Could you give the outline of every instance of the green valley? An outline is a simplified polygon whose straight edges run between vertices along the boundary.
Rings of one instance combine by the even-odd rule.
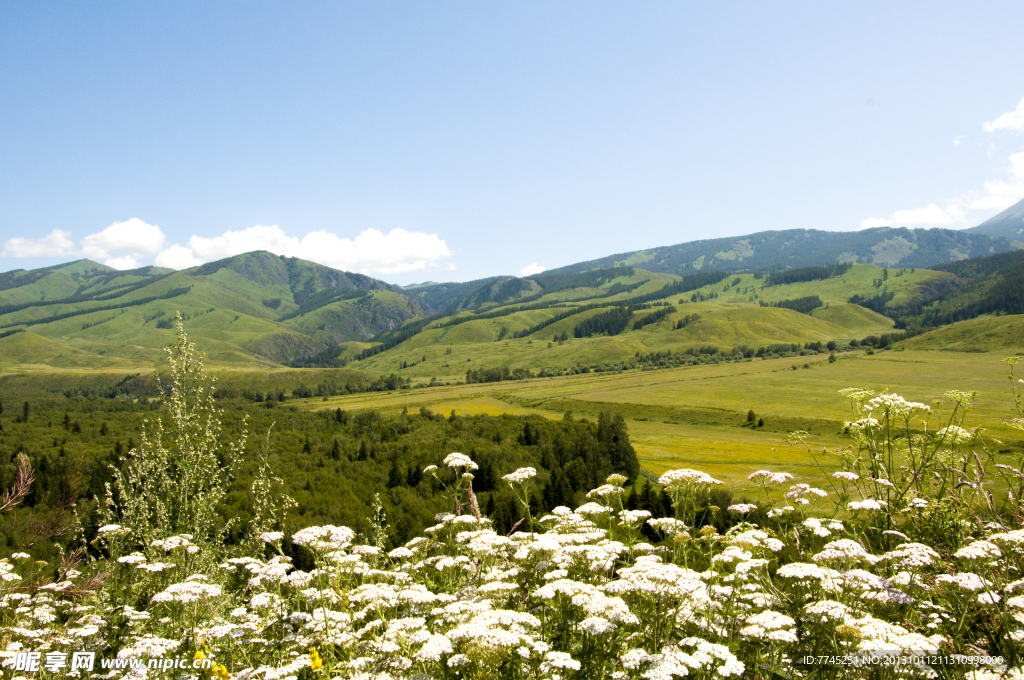
[[[652,474],[679,465],[707,468],[741,492],[750,488],[738,471],[756,463],[794,470],[817,464],[809,451],[842,448],[846,406],[836,390],[850,386],[890,389],[929,403],[951,388],[979,390],[977,422],[1012,448],[1022,445],[1003,424],[1005,376],[997,358],[1024,350],[1024,317],[1015,283],[1024,263],[1024,251],[1014,251],[923,268],[844,263],[750,271],[669,272],[646,269],[653,262],[471,282],[403,287],[294,259],[255,252],[177,272],[152,267],[120,272],[84,260],[43,270],[9,272],[0,277],[0,388],[4,395],[115,394],[145,400],[154,395],[145,378],[163,370],[162,356],[179,311],[191,338],[220,377],[221,396],[248,408],[400,412],[420,409],[469,417],[508,415],[559,420],[568,412],[590,420],[605,412],[623,415],[643,468]],[[794,430],[808,433],[803,444],[787,438]]]
[[[962,300],[1015,304],[995,282],[1015,274],[1024,253],[1016,252],[930,268],[886,268],[871,264],[846,264],[748,273],[702,272],[682,276],[630,266],[571,273],[487,280],[477,287],[449,286],[441,297],[436,284],[403,289],[367,278],[258,252],[176,273],[153,268],[120,273],[84,261],[46,271],[5,275],[1,323],[9,335],[0,339],[0,388],[11,394],[74,394],[92,391],[149,398],[133,375],[152,375],[173,332],[168,326],[179,309],[192,339],[219,374],[223,398],[266,407],[398,413],[422,410],[470,417],[508,415],[560,420],[567,411],[586,419],[608,412],[623,415],[643,468],[652,474],[679,465],[711,470],[739,491],[751,491],[740,471],[754,464],[771,464],[795,472],[818,463],[809,451],[844,447],[842,421],[849,415],[837,389],[850,386],[890,389],[930,403],[952,388],[979,390],[977,422],[1013,448],[1022,445],[1002,423],[1007,397],[999,354],[1024,350],[1024,316],[992,313],[936,328],[894,326],[911,310],[922,320],[932,310],[963,306]],[[794,430],[808,433],[802,444],[787,438]]]

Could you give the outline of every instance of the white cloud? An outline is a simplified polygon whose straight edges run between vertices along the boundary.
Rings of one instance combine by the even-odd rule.
[[[979,222],[979,216],[971,215],[972,211],[985,211],[989,214],[1005,209],[1024,198],[1024,150],[1009,156],[1009,162],[1005,169],[1009,177],[986,181],[981,189],[966,192],[949,200],[943,209],[933,203],[923,208],[897,211],[887,218],[868,218],[860,222],[860,229],[884,226],[935,227],[963,228]],[[1008,112],[983,125],[985,131],[991,133],[1003,130],[1014,132],[1024,132],[1024,98],[1014,111]],[[954,138],[954,147],[965,136]]]
[[[158,252],[164,244],[165,236],[158,226],[149,224],[137,218],[132,218],[123,222],[115,222],[102,231],[87,235],[82,242],[82,251],[85,256],[92,259],[111,258],[113,252],[125,253],[119,259],[125,260],[129,256],[137,257]]]
[[[1010,112],[1004,113],[993,121],[984,123],[983,127],[985,131],[990,133],[1002,130],[1013,130],[1019,132],[1024,132],[1024,99],[1022,99],[1015,110]]]
[[[3,256],[16,257],[50,257],[67,256],[73,254],[75,250],[75,245],[71,238],[71,232],[54,229],[47,236],[37,239],[29,239],[21,237],[14,237],[7,240],[2,251]]]
[[[200,265],[204,262],[193,255],[192,251],[178,244],[175,244],[157,254],[154,263],[156,266],[169,268],[177,270],[185,269]]]
[[[885,218],[866,218],[860,222],[859,229],[863,230],[865,229],[891,226],[889,220]]]
[[[104,264],[118,270],[126,270],[138,268],[141,264],[134,257],[130,255],[108,258],[104,262]]]
[[[893,222],[899,225],[947,225],[953,223],[953,219],[946,211],[934,204],[930,204],[929,206],[912,210],[901,210],[894,213],[891,218]]]
[[[154,263],[159,266],[177,269],[189,268],[209,261],[256,250],[265,250],[281,255],[296,257],[339,269],[369,273],[392,274],[415,271],[439,266],[439,261],[453,256],[445,242],[436,235],[395,228],[386,234],[376,229],[366,229],[353,239],[341,237],[325,230],[310,232],[303,237],[289,236],[278,226],[256,226],[237,231],[230,230],[211,238],[193,235],[184,246],[177,243],[164,249],[165,236],[160,227],[133,218],[123,222],[116,222],[101,231],[87,235],[77,248],[68,231],[55,230],[41,239],[11,238],[6,242],[1,255],[15,257],[48,257],[77,255],[103,261],[108,265],[120,269],[135,268],[155,254]],[[455,263],[448,263],[447,271],[455,271]]]
[[[915,227],[946,226],[953,225],[955,221],[954,217],[955,213],[953,209],[943,209],[933,203],[923,208],[896,211],[888,218],[867,218],[860,223],[860,229],[886,226],[897,227]]]
[[[376,229],[366,229],[353,239],[342,238],[325,230],[310,232],[301,238],[289,236],[277,226],[256,226],[240,231],[227,231],[220,236],[211,238],[192,236],[188,242],[188,249],[194,257],[204,261],[226,257],[256,250],[266,250],[276,254],[301,258],[343,270],[391,274],[422,270],[453,254],[436,234],[410,232],[397,227],[386,234]]]
[[[546,270],[546,267],[542,266],[535,262],[522,268],[520,273],[523,277],[538,274]]]
[[[985,182],[983,190],[964,194],[963,201],[968,209],[981,210],[1002,210],[1024,198],[1024,150],[1010,156],[1008,170],[1011,177],[1007,180],[992,180]]]
[[[277,226],[266,227],[257,225],[241,231],[227,231],[220,236],[209,238],[193,235],[188,242],[188,248],[193,255],[204,260],[214,260],[256,250],[264,250],[281,255],[292,255],[299,245],[298,238],[290,238]]]

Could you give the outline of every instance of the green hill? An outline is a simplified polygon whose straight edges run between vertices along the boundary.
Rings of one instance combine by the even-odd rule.
[[[894,317],[900,327],[934,327],[966,320],[989,314],[1024,314],[1024,251],[1015,251],[982,258],[974,258],[932,268],[947,277],[953,285],[941,286],[929,291],[922,298],[901,302],[895,299],[885,303],[887,315]]]
[[[1024,350],[1024,315],[1005,316],[977,318],[940,327],[905,341],[904,345],[909,349],[917,349],[980,352],[996,350],[1019,351]]]
[[[419,328],[412,325],[380,346],[336,355],[333,366],[356,360],[352,365],[377,374],[395,373],[414,379],[458,380],[468,371],[506,366],[538,372],[570,370],[579,365],[618,364],[646,354],[699,352],[703,347],[731,353],[737,349],[851,340],[890,332],[895,322],[883,315],[847,301],[851,297],[884,293],[903,305],[923,299],[932,288],[956,284],[954,275],[924,269],[890,270],[872,265],[851,265],[826,271],[792,270],[784,278],[754,274],[732,275],[705,273],[680,277],[633,268],[587,271],[596,287],[567,287],[564,281],[580,275],[558,275],[542,287],[534,280],[515,287],[494,280],[480,296],[510,300],[494,292],[504,285],[508,294],[523,293],[503,304],[490,303],[477,309],[424,320]],[[621,306],[630,309],[627,327],[613,333],[576,338],[576,329],[585,321]],[[809,314],[787,308],[795,299],[816,299]],[[665,309],[658,321],[634,329],[638,320]]]
[[[179,272],[150,267],[121,272],[84,260],[39,270],[7,272],[0,277],[0,335],[8,351],[0,365],[67,367],[153,366],[171,337],[173,316],[180,311],[193,337],[213,362],[238,367],[352,367],[382,377],[393,374],[416,381],[463,379],[468,371],[521,369],[544,373],[574,371],[600,366],[607,370],[649,363],[667,355],[677,362],[717,361],[719,357],[785,353],[891,333],[894,326],[924,326],[998,312],[1014,312],[1024,286],[1024,251],[1014,251],[922,269],[843,263],[747,274],[705,270],[679,275],[632,266],[487,279],[483,285],[425,284],[404,289],[372,278],[266,252],[247,253]],[[448,305],[450,311],[437,312],[435,305]]]
[[[171,334],[171,320],[179,310],[212,361],[236,364],[283,364],[311,356],[341,342],[364,341],[424,313],[420,305],[400,288],[363,275],[340,271],[298,259],[280,257],[264,252],[252,252],[179,272],[152,267],[120,272],[86,260],[40,270],[7,272],[0,277],[0,332],[22,330],[88,356],[115,356],[126,363],[149,364],[159,361]],[[22,339],[9,340],[18,350],[9,362],[34,364],[41,355]]]
[[[120,356],[107,357],[93,353],[29,332],[20,332],[0,339],[0,367],[33,366],[68,369],[73,368],[89,368],[130,367],[131,363]]]
[[[578,300],[583,298],[610,297],[634,291],[648,284],[646,291],[653,290],[657,282],[662,284],[675,280],[675,276],[627,267],[613,267],[576,273],[543,274],[520,278],[512,277],[497,277],[473,281],[462,284],[428,284],[407,288],[407,292],[420,299],[424,307],[436,313],[453,313],[458,311],[488,309],[510,303],[528,303],[540,300]]]
[[[849,330],[869,334],[881,333],[890,331],[894,324],[893,320],[878,313],[855,304],[845,303],[837,303],[813,310],[811,315],[816,318],[824,320]]]

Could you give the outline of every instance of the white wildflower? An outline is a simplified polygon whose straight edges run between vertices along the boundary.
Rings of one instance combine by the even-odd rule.
[[[524,467],[518,469],[514,472],[503,476],[502,479],[509,483],[524,483],[530,479],[536,477],[537,473],[535,468],[531,467]]]
[[[848,503],[848,507],[851,511],[864,510],[873,511],[880,510],[887,506],[886,501],[870,499],[865,499],[860,501],[853,501]]]
[[[458,452],[453,452],[444,458],[443,463],[451,468],[463,467],[469,470],[477,470],[478,468],[477,464],[471,459],[463,454]]]
[[[774,472],[766,470],[759,470],[748,476],[748,480],[764,480],[763,483],[782,484],[792,479],[792,475],[790,473],[782,472]]]
[[[721,485],[722,482],[703,472],[691,469],[678,469],[665,472],[659,479],[658,483],[667,490],[671,491],[672,489],[681,488],[691,485]]]
[[[984,540],[979,540],[971,543],[955,552],[954,556],[961,559],[974,560],[981,560],[996,559],[1002,556],[1002,552],[999,547],[990,541]]]

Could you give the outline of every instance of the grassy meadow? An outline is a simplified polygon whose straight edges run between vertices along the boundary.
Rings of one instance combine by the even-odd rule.
[[[944,392],[955,389],[979,392],[967,424],[984,426],[989,435],[1012,446],[1023,445],[1005,423],[1012,409],[1007,368],[999,362],[1006,352],[974,353],[909,350],[874,353],[852,352],[840,354],[833,364],[824,355],[609,374],[591,374],[510,382],[451,386],[306,400],[304,408],[378,409],[385,411],[415,410],[424,407],[439,413],[536,415],[558,419],[568,410],[576,417],[594,418],[604,409],[623,413],[643,468],[656,474],[677,466],[703,469],[743,492],[755,492],[745,477],[760,466],[798,474],[817,471],[812,449],[825,466],[832,461],[821,449],[837,450],[850,442],[841,432],[843,420],[850,417],[850,405],[836,392],[843,387],[860,386],[880,391],[888,388],[909,399],[933,405],[933,427],[942,428],[949,406],[940,401]],[[755,429],[745,425],[748,409],[764,420],[764,426]],[[800,429],[810,434],[803,444],[789,441],[789,433]]]
[[[857,386],[880,391],[887,389],[933,406],[932,428],[942,428],[949,406],[940,401],[944,392],[955,389],[979,392],[967,424],[983,426],[989,435],[1013,447],[1024,446],[1016,432],[1005,426],[1012,408],[1007,369],[1000,360],[1014,351],[1007,349],[985,352],[920,350],[914,346],[941,344],[952,331],[940,328],[941,338],[922,336],[903,342],[898,349],[868,354],[862,351],[841,352],[833,364],[825,354],[662,369],[587,374],[492,383],[464,384],[293,400],[286,403],[301,409],[378,410],[387,414],[426,408],[439,414],[480,415],[534,415],[557,420],[570,410],[575,418],[595,419],[604,410],[623,414],[643,469],[655,474],[677,467],[694,467],[712,474],[743,493],[755,493],[745,477],[763,466],[805,477],[816,474],[818,462],[829,467],[835,458],[822,450],[837,451],[850,443],[841,423],[850,417],[850,405],[837,393],[840,388]],[[331,380],[343,382],[359,373],[350,369],[298,369],[219,365],[211,368],[224,388],[290,391],[300,384],[312,385]],[[83,365],[60,367],[41,365],[0,366],[0,379],[21,375],[24,388],[48,392],[85,379],[111,383],[124,376],[123,366],[104,367],[93,358],[69,355],[67,359],[79,358]],[[800,430],[809,433],[803,443],[792,441],[789,433]],[[991,319],[996,330],[1020,321]],[[764,425],[753,427],[746,420],[750,409]],[[6,340],[30,341],[29,333]]]

